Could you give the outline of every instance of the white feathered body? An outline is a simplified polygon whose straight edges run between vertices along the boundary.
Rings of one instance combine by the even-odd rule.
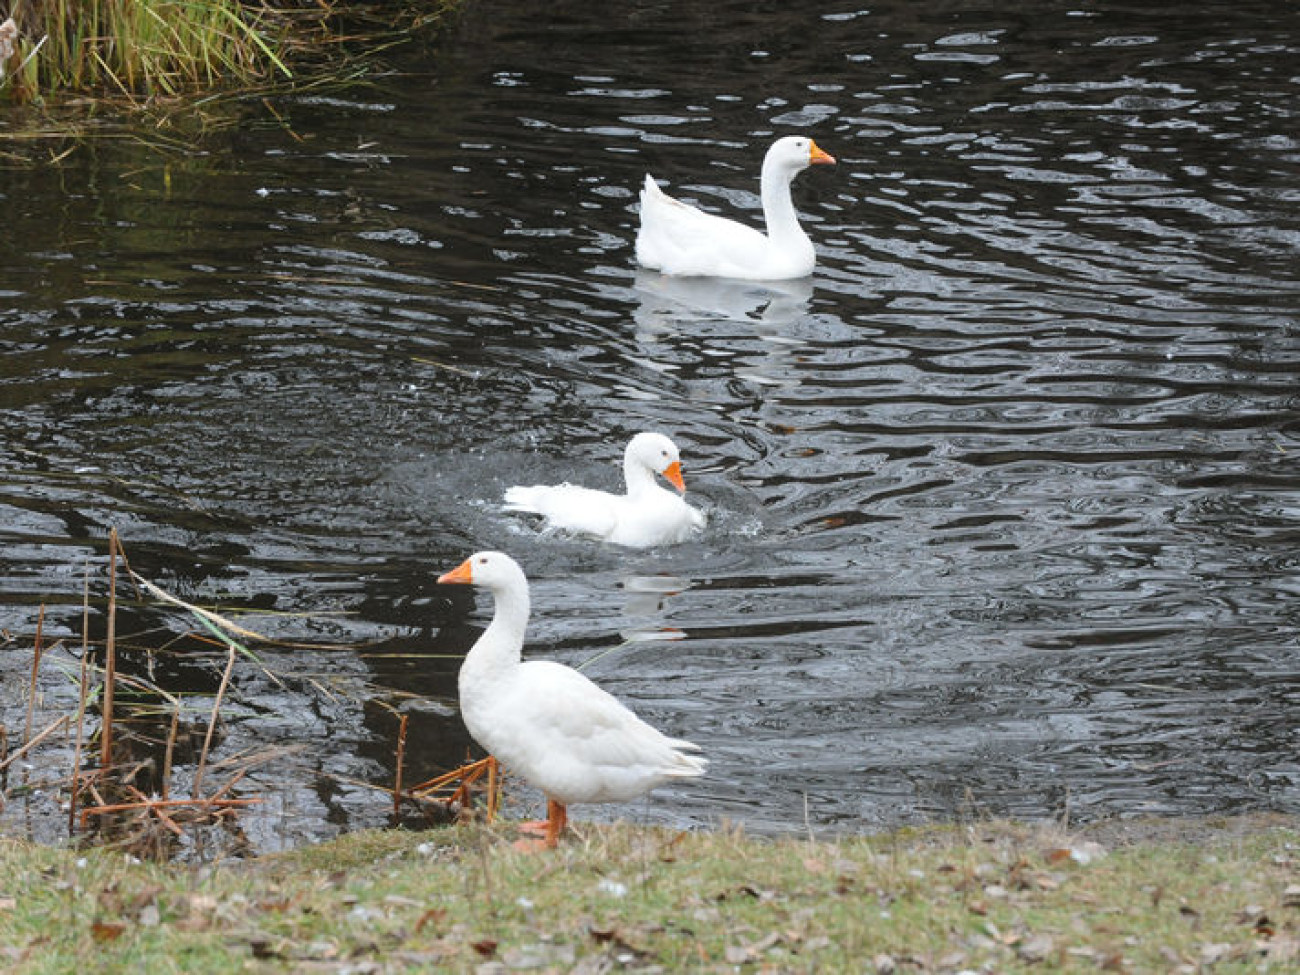
[[[550,527],[593,536],[615,544],[641,548],[682,542],[706,524],[704,514],[687,504],[680,495],[664,488],[655,479],[662,474],[681,491],[685,490],[678,448],[667,436],[656,432],[640,432],[632,438],[624,451],[624,477],[626,492],[621,495],[569,484],[520,486],[508,488],[504,496],[505,510],[533,513],[543,516]]]
[[[640,220],[635,248],[637,260],[642,266],[670,275],[710,276],[754,280],[782,280],[810,276],[816,263],[815,249],[800,224],[791,199],[790,183],[800,171],[815,163],[833,163],[835,159],[821,150],[810,138],[785,137],[774,142],[764,157],[760,177],[760,189],[766,233],[740,222],[701,211],[664,193],[649,174],[640,193]]]
[[[511,487],[504,496],[506,510],[533,513],[543,516],[551,528],[594,536],[614,544],[640,548],[679,543],[688,539],[706,523],[704,515],[684,501],[679,495],[653,484],[646,485],[634,494],[621,495],[568,484]]]
[[[708,764],[693,743],[665,736],[579,672],[553,661],[521,661],[522,644],[529,613],[528,582],[514,561],[497,553],[487,553],[489,581],[479,582],[477,561],[485,555],[471,556],[476,570],[474,582],[490,588],[496,600],[493,620],[468,653],[459,671],[459,697],[463,721],[474,740],[507,768],[562,804],[633,800],[666,781],[703,775]]]
[[[670,780],[698,776],[705,770],[703,760],[687,753],[699,750],[691,743],[668,737],[636,716],[630,709],[575,670],[551,661],[529,661],[520,664],[510,679],[478,685],[473,665],[467,660],[459,678],[463,721],[475,741],[508,769],[516,772],[552,799],[565,804],[629,801]]]
[[[813,246],[806,234],[799,228],[778,246],[764,233],[740,222],[704,212],[665,193],[648,174],[641,195],[640,226],[636,241],[636,258],[642,266],[671,275],[709,276],[753,280],[777,280],[804,277],[812,273],[816,258]]]

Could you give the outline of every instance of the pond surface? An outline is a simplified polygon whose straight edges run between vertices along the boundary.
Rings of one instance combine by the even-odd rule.
[[[577,817],[782,830],[855,830],[981,814],[1082,818],[1300,808],[1300,16],[1286,4],[874,3],[635,2],[621,23],[599,21],[588,4],[477,1],[444,33],[391,55],[394,72],[365,85],[248,105],[242,123],[190,152],[163,152],[126,137],[92,139],[57,165],[5,171],[0,326],[0,715],[13,749],[22,734],[39,606],[48,645],[34,727],[75,709],[83,581],[90,570],[92,639],[105,631],[107,534],[117,528],[135,570],[179,597],[215,608],[280,641],[237,665],[208,782],[248,770],[234,794],[264,798],[241,822],[260,851],[387,821],[397,711],[411,714],[408,782],[458,764],[471,746],[455,711],[455,669],[491,610],[489,597],[433,581],[476,548],[509,550],[534,583],[530,652],[579,666],[657,725],[704,746],[710,775],[626,807],[576,809]],[[810,134],[840,162],[801,175],[794,198],[820,255],[813,278],[780,286],[661,278],[635,269],[636,188],[650,171],[675,195],[756,222],[758,164],[776,135]],[[698,541],[632,552],[550,534],[498,507],[508,485],[566,480],[617,488],[623,444],[639,429],[663,429],[681,446],[690,497],[711,519]],[[186,699],[185,722],[203,731],[225,654],[181,637],[196,625],[182,610],[126,599],[117,611],[124,664]],[[70,773],[71,742],[55,738],[21,771],[34,786],[9,800],[0,830],[63,836],[55,784]],[[178,754],[175,789],[194,772]]]

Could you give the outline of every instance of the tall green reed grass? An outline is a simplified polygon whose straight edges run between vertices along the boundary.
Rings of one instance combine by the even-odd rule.
[[[10,11],[19,33],[0,85],[0,99],[37,100],[61,93],[118,94],[132,99],[174,96],[219,84],[253,84],[276,74],[291,75],[280,53],[287,29],[285,20],[266,4],[226,0],[17,0]]]

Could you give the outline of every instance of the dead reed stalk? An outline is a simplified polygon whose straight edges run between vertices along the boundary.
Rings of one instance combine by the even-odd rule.
[[[228,660],[213,705],[211,715],[197,766],[192,793],[195,800],[199,800],[202,782],[212,741],[219,716],[220,709],[234,669],[238,645],[228,639],[227,644]]]
[[[81,760],[84,737],[84,721],[87,699],[89,656],[89,639],[88,635],[89,613],[89,567],[87,567],[83,579],[82,648],[80,664],[79,687],[79,697],[76,721],[76,733],[73,762],[71,795],[69,805],[68,831],[70,835],[75,830],[76,812],[81,790]]]
[[[404,760],[408,721],[408,714],[401,714],[399,724],[395,760],[396,769],[393,791],[393,819],[396,824],[400,819],[400,811],[402,792]]]
[[[112,765],[111,756],[113,729],[114,691],[116,680],[116,604],[117,554],[119,550],[119,541],[116,528],[111,528],[109,539],[109,588],[104,675],[102,699],[101,744],[100,764],[102,769],[107,769]]]
[[[32,730],[35,704],[38,693],[38,677],[43,651],[43,626],[46,608],[43,602],[39,609],[32,664],[29,696],[25,722],[24,743],[29,742]]]

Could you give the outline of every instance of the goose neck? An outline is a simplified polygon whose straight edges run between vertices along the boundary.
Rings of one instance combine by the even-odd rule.
[[[627,493],[630,496],[635,496],[656,488],[654,472],[643,463],[628,455],[624,461],[624,474]]]
[[[777,240],[806,237],[798,221],[791,197],[791,183],[795,174],[778,164],[766,160],[761,175],[761,196],[768,237]]]
[[[511,667],[520,663],[522,646],[530,612],[530,602],[527,588],[505,587],[493,591],[495,602],[493,619],[475,644],[466,660],[467,665],[473,660],[483,666],[491,668]]]

